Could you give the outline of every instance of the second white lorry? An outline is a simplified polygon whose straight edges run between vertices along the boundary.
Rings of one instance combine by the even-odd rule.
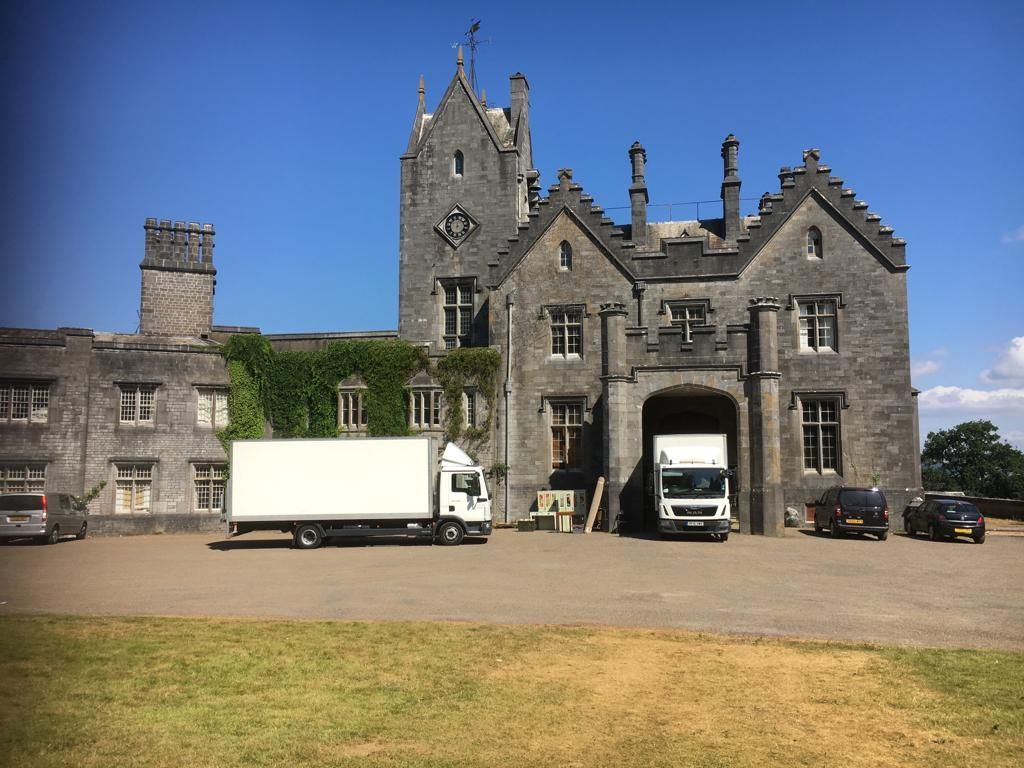
[[[461,449],[449,442],[438,463],[436,443],[428,437],[403,438],[238,440],[231,443],[229,476],[224,520],[230,533],[239,534],[259,530],[277,530],[292,534],[295,548],[316,549],[329,537],[404,536],[429,538],[443,545],[459,545],[466,536],[487,537],[492,531],[492,511],[483,470]]]
[[[654,436],[653,493],[659,533],[688,534],[714,534],[722,542],[728,539],[731,523],[730,490],[726,434],[674,434]]]

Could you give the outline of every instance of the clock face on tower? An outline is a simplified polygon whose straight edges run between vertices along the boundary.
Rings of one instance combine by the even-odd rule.
[[[469,222],[466,216],[459,212],[454,212],[447,217],[445,221],[445,231],[452,239],[461,239],[468,233],[469,227]]]
[[[435,225],[435,229],[453,248],[457,248],[479,225],[467,211],[456,205],[439,221]]]

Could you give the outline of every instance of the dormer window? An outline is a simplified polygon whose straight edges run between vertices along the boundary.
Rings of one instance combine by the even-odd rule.
[[[560,245],[559,250],[559,266],[561,270],[565,270],[567,271],[572,269],[572,250],[571,246],[567,241],[563,241]]]
[[[464,173],[464,154],[460,151],[456,151],[453,157],[453,174],[455,178],[462,178]]]
[[[807,230],[806,241],[806,254],[808,259],[816,258],[819,259],[823,258],[822,234],[816,227],[812,227]]]

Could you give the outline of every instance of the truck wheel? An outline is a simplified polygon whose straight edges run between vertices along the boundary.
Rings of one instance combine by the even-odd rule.
[[[55,525],[48,536],[43,539],[43,543],[50,545],[55,544],[58,542],[60,535],[59,525]]]
[[[315,549],[321,546],[324,538],[321,529],[315,525],[302,525],[296,529],[294,536],[295,547],[301,549]]]
[[[462,528],[458,523],[450,521],[446,521],[439,526],[436,534],[438,543],[448,546],[452,546],[460,544],[464,537],[464,532]]]
[[[719,534],[719,540],[722,544],[723,543],[727,542],[729,537],[729,533],[725,532],[727,533],[723,533]]]
[[[86,539],[88,531],[88,522],[83,522],[79,532],[76,535],[76,539],[81,540]]]

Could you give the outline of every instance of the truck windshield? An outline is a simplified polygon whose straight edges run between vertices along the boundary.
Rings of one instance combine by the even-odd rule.
[[[725,479],[722,475],[722,470],[714,468],[703,469],[697,468],[663,468],[662,473],[662,498],[681,498],[722,497],[725,492]]]

